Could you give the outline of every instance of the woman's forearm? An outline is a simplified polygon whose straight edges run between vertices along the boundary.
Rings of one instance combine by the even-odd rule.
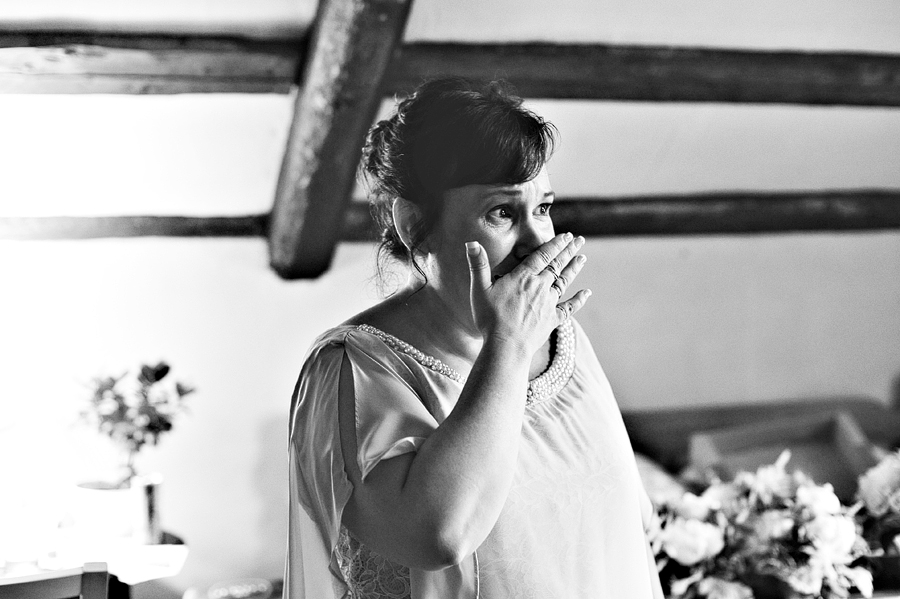
[[[427,569],[439,569],[457,563],[480,545],[493,527],[505,502],[515,471],[531,357],[516,343],[498,337],[486,339],[453,411],[413,454],[405,454],[379,463],[363,481],[357,483],[343,520],[353,533],[378,553],[405,565]]]
[[[413,460],[401,492],[402,500],[417,516],[427,529],[433,528],[444,544],[461,557],[469,554],[478,547],[493,527],[506,500],[515,470],[531,359],[513,342],[496,338],[488,338],[474,364],[455,409],[420,448]]]

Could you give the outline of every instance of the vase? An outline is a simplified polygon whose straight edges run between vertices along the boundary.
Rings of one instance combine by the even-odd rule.
[[[138,544],[159,544],[162,539],[158,507],[158,496],[162,478],[160,474],[155,474],[131,476],[126,486],[100,481],[91,481],[78,484],[73,490],[70,503],[73,527],[82,535],[99,542],[126,541]]]

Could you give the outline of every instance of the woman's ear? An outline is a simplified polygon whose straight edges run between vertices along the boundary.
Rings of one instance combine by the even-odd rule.
[[[401,241],[410,253],[413,254],[414,237],[413,233],[420,222],[422,217],[420,209],[412,202],[401,198],[397,198],[392,205],[392,216],[395,228]]]

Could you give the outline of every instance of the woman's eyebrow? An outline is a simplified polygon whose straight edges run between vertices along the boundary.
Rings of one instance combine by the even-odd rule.
[[[492,197],[496,195],[501,195],[513,197],[520,197],[522,194],[521,190],[517,189],[497,189],[487,194],[487,197]],[[543,193],[543,198],[546,199],[555,200],[555,192],[551,191]]]

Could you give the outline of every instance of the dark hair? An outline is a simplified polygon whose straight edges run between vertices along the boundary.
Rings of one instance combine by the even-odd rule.
[[[379,256],[414,261],[413,257],[400,240],[393,222],[392,206],[395,199],[402,198],[414,203],[422,213],[420,225],[413,234],[413,247],[417,246],[431,232],[443,209],[443,193],[447,190],[472,184],[519,184],[533,179],[551,155],[557,136],[555,127],[522,106],[522,99],[516,96],[509,85],[502,81],[480,84],[454,77],[427,81],[399,103],[390,118],[378,122],[369,132],[363,152],[362,173],[369,185],[372,215],[381,232]]]

